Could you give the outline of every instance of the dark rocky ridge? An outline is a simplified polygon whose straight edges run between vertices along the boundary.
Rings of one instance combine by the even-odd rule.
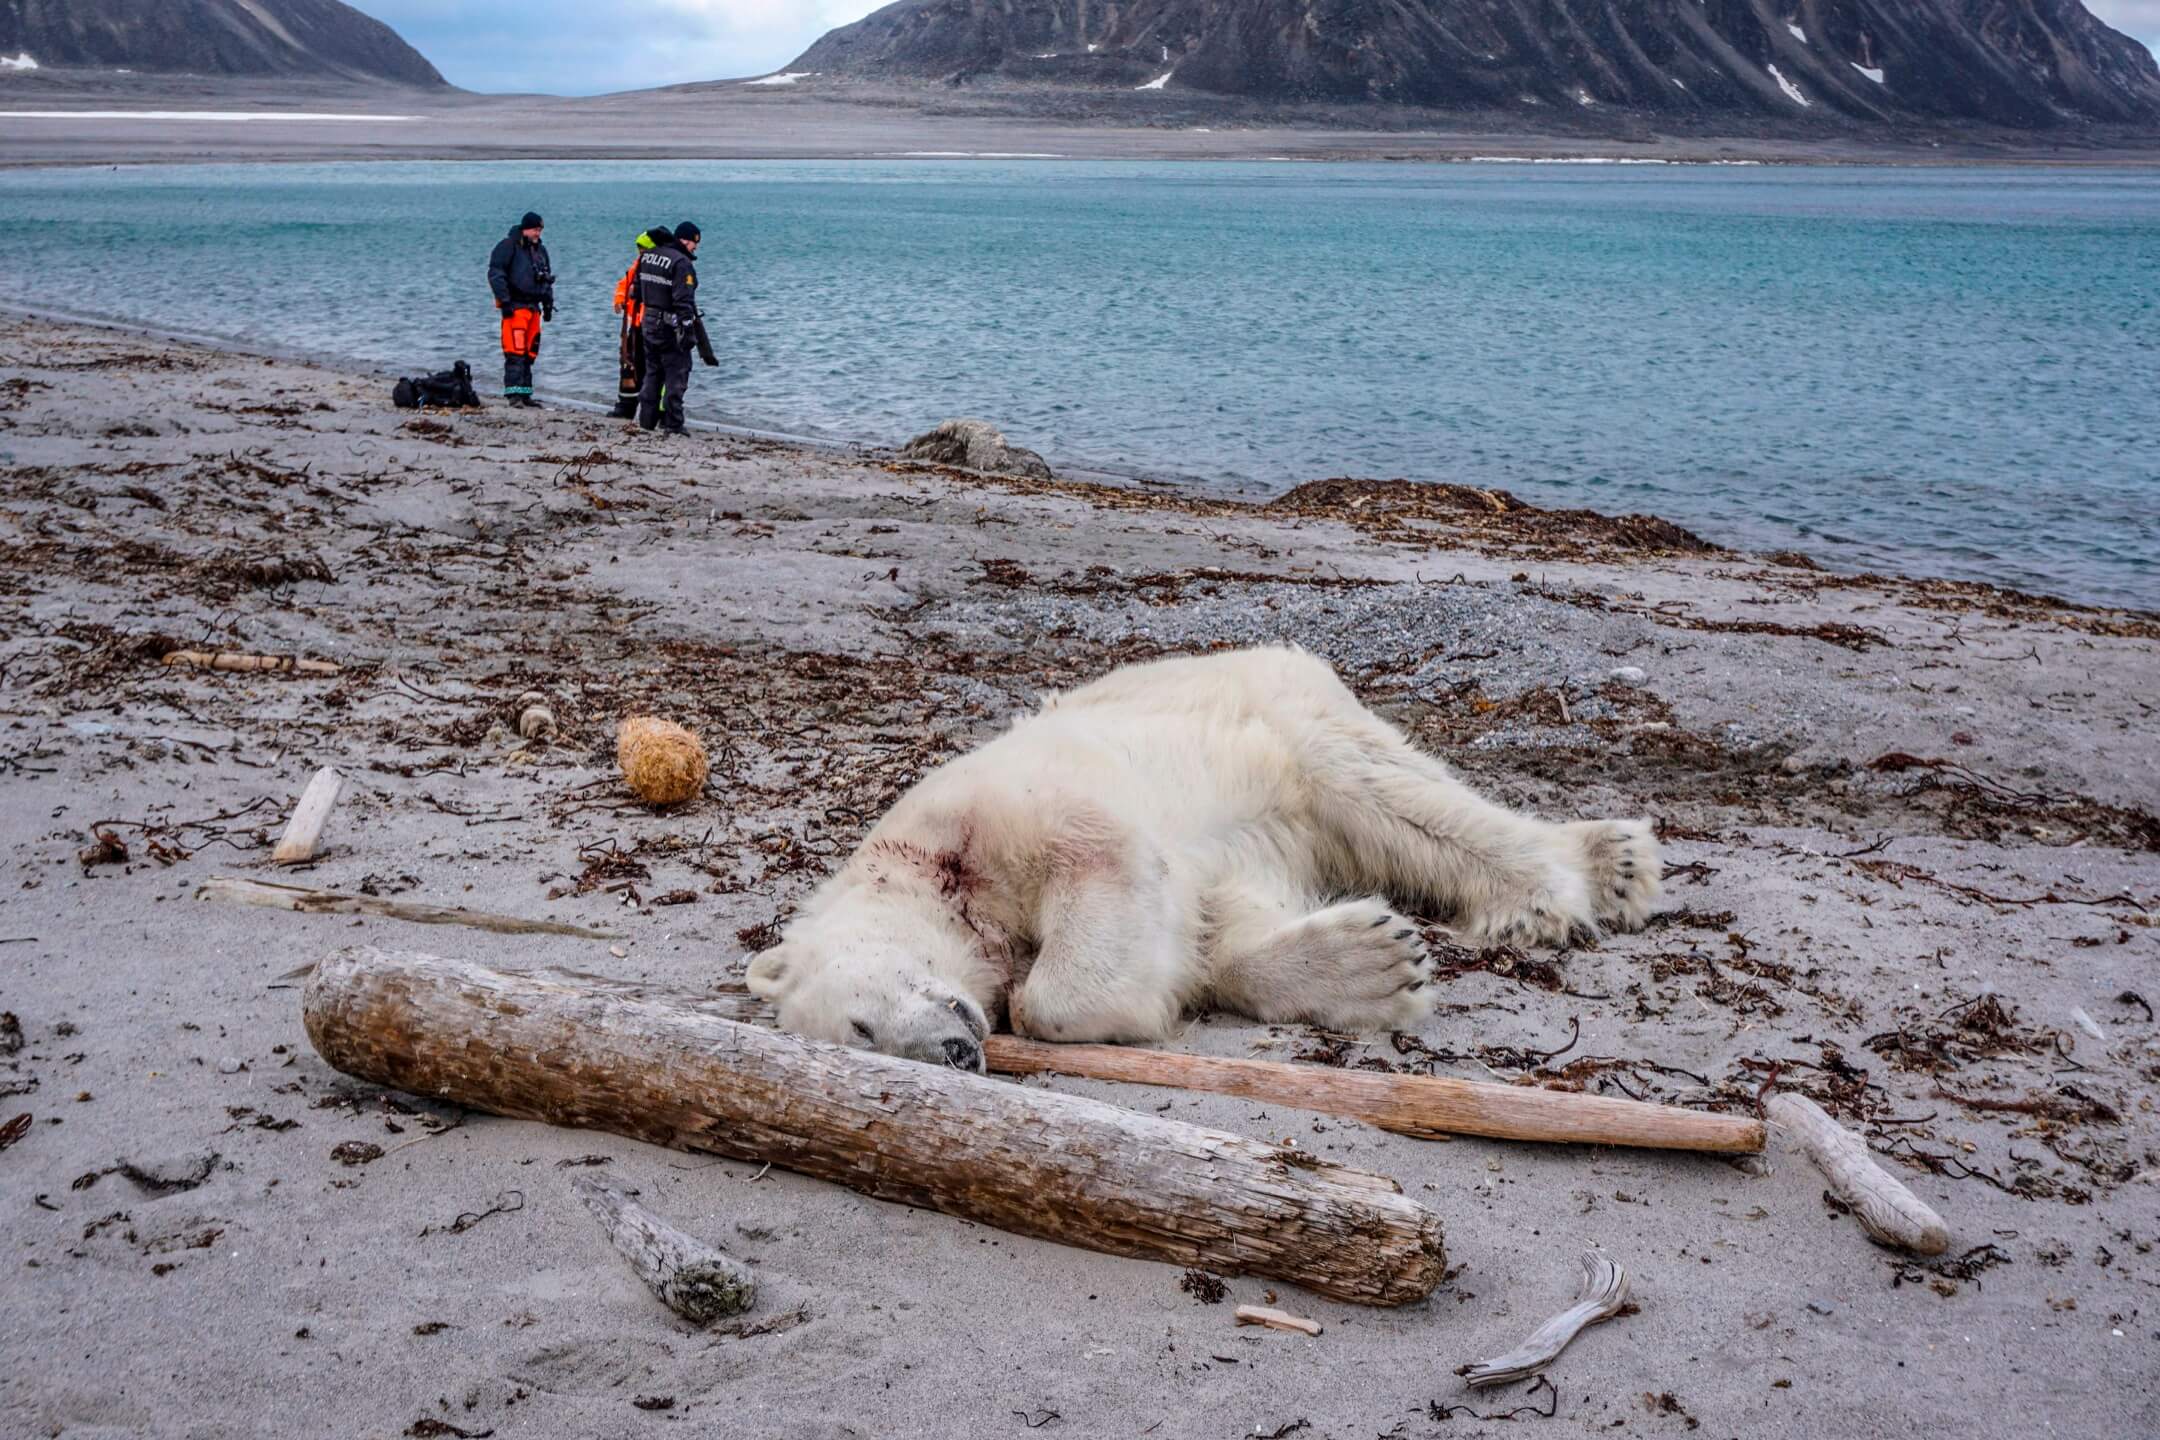
[[[0,0],[0,53],[28,53],[41,67],[88,68],[226,75],[317,76],[442,88],[443,76],[389,26],[334,0]]]
[[[1277,104],[1375,104],[1584,121],[1603,110],[1683,124],[1737,121],[1805,132],[1969,123],[2022,131],[2093,125],[2160,127],[2160,65],[2143,45],[2110,29],[2075,0],[1493,0],[1473,5],[1464,0],[899,0],[856,24],[831,31],[788,69],[871,78],[1124,91],[1146,86]]]

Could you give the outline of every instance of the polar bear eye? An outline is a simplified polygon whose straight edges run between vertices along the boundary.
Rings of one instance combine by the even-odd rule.
[[[858,1020],[851,1020],[850,1024],[854,1035],[866,1044],[875,1044],[875,1037],[871,1027]]]

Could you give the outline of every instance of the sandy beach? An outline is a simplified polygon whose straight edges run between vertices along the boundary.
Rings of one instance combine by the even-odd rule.
[[[1321,478],[1266,505],[1075,481],[1024,481],[705,432],[671,443],[582,412],[398,413],[383,378],[0,314],[0,1035],[0,1432],[9,1436],[496,1435],[1404,1437],[1493,1435],[2126,1437],[2160,1433],[2160,723],[2160,617],[1725,552],[1662,522],[1536,510],[1493,492]],[[1366,1310],[1246,1277],[1209,1305],[1170,1267],[1023,1239],[794,1175],[390,1094],[333,1073],[302,1034],[296,968],[358,943],[702,989],[725,984],[906,785],[1054,691],[1133,659],[1271,641],[1303,644],[1489,795],[1552,817],[1656,815],[1667,847],[1667,894],[1649,930],[1569,953],[1465,950],[1429,926],[1447,980],[1437,1016],[1419,1035],[1349,1037],[1207,1017],[1174,1049],[1569,1088],[1752,1115],[1766,1085],[1814,1096],[1949,1222],[1949,1254],[1925,1261],[1871,1245],[1806,1161],[1774,1145],[1766,1162],[1464,1139],[1427,1142],[1245,1100],[1057,1078],[1025,1081],[1282,1144],[1386,1174],[1444,1219],[1452,1275],[1428,1303]],[[734,1330],[694,1331],[653,1302],[569,1189],[596,1172],[759,1270],[765,1296]],[[610,941],[241,908],[193,898],[216,876],[259,878],[587,925]],[[1573,1298],[1586,1245],[1629,1267],[1637,1309],[1583,1334],[1540,1382],[1471,1394],[1456,1367],[1503,1352]],[[667,814],[631,802],[612,761],[616,719],[643,710],[698,729],[716,757],[704,797]],[[300,872],[273,869],[269,849],[311,773],[327,763],[349,777],[323,856]],[[209,673],[162,663],[181,649],[307,657],[339,667],[322,676]],[[1232,1326],[1231,1307],[1268,1297],[1326,1327],[1317,1338]],[[562,733],[538,744],[513,733],[516,700],[547,692]]]

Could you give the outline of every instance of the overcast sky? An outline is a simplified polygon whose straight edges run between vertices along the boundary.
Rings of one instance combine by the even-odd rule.
[[[826,31],[872,12],[879,0],[571,0],[350,0],[357,8],[391,23],[457,86],[483,92],[520,91],[585,94],[769,73],[795,57]],[[2110,24],[2160,50],[2160,0],[2086,0],[2090,9]]]

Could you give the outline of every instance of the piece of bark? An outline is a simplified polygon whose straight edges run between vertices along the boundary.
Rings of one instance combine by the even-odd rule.
[[[1374,1073],[1246,1059],[1205,1057],[1118,1046],[1046,1044],[998,1034],[985,1042],[987,1068],[1008,1074],[1059,1073],[1092,1078],[1215,1092],[1362,1120],[1389,1131],[1426,1139],[1458,1134],[1545,1142],[1605,1144],[1732,1153],[1760,1152],[1764,1144],[1763,1124],[1754,1119],[1578,1093],[1442,1077]]]
[[[748,1311],[756,1304],[756,1276],[743,1264],[659,1219],[617,1187],[595,1177],[583,1176],[572,1179],[572,1188],[600,1222],[612,1244],[660,1301],[682,1318],[702,1327],[716,1320]]]
[[[1583,1281],[1575,1304],[1545,1322],[1519,1346],[1493,1359],[1459,1368],[1470,1388],[1485,1388],[1531,1377],[1550,1365],[1582,1329],[1610,1318],[1626,1306],[1629,1290],[1628,1272],[1594,1247],[1582,1254]]]
[[[1261,1326],[1316,1337],[1322,1333],[1322,1327],[1317,1321],[1292,1315],[1279,1309],[1252,1305],[1240,1305],[1234,1312],[1235,1323],[1240,1326]]]
[[[551,934],[603,940],[619,938],[615,934],[557,922],[372,897],[236,877],[216,877],[203,883],[194,894],[197,900],[215,900],[305,913],[367,914],[425,924],[457,924],[505,934]]]
[[[1439,1218],[1402,1195],[1395,1181],[1288,1149],[1065,1095],[734,1023],[681,996],[674,1001],[546,976],[507,974],[460,961],[363,947],[332,954],[315,967],[302,1013],[312,1044],[333,1067],[358,1078],[506,1116],[598,1128],[656,1144],[797,1170],[880,1198],[936,1210],[1028,1236],[1228,1275],[1266,1275],[1351,1303],[1398,1305],[1425,1298],[1438,1284],[1446,1263]]]
[[[341,667],[335,663],[288,656],[271,656],[224,652],[172,651],[161,658],[166,666],[189,666],[193,668],[243,673],[271,672],[323,677],[341,675]]]
[[[1950,1240],[1942,1218],[1876,1162],[1861,1137],[1840,1125],[1808,1097],[1787,1091],[1771,1095],[1765,1109],[1770,1120],[1797,1142],[1829,1182],[1831,1191],[1852,1209],[1866,1231],[1877,1242],[1928,1256],[1945,1253]]]
[[[273,853],[273,863],[283,865],[306,863],[314,858],[321,841],[323,833],[341,792],[344,778],[334,767],[324,766],[314,775],[305,789]]]

